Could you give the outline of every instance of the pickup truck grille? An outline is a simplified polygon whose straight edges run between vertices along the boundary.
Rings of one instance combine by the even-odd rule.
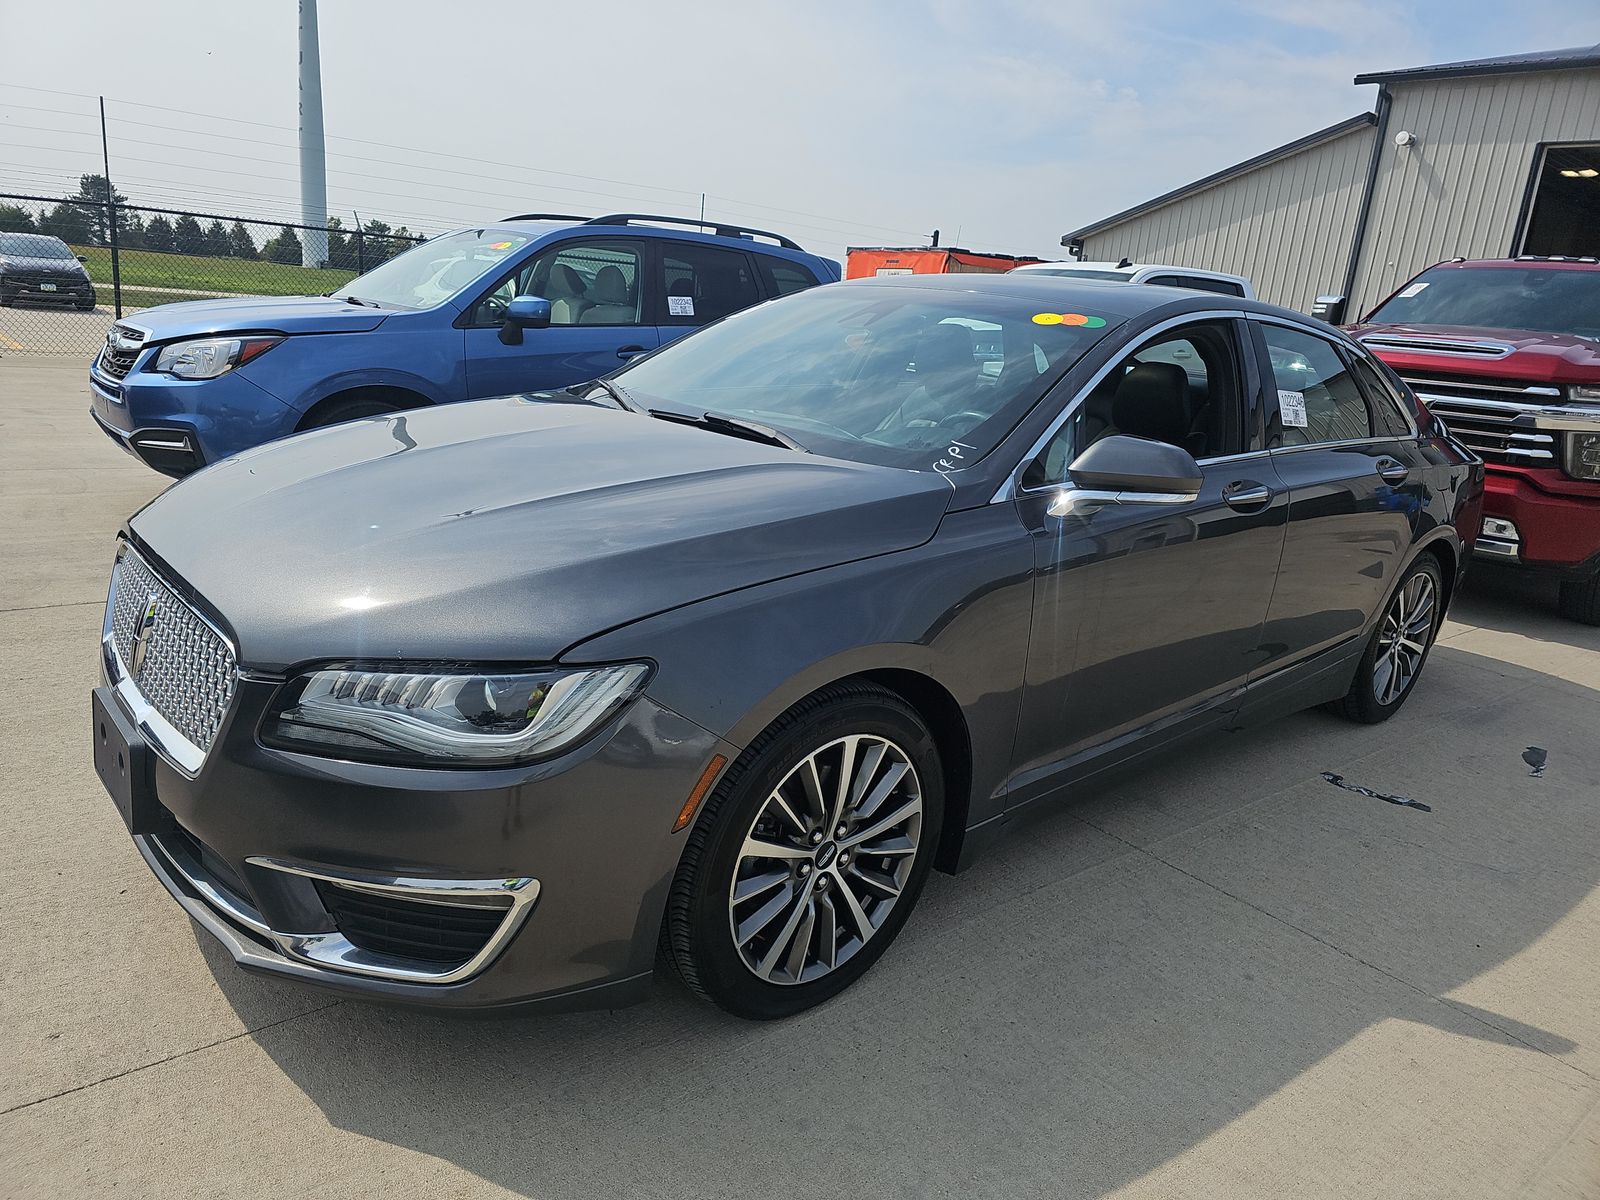
[[[1555,465],[1559,456],[1558,434],[1536,429],[1531,410],[1563,401],[1559,387],[1505,382],[1440,378],[1401,372],[1407,384],[1462,444],[1490,463],[1532,466]]]

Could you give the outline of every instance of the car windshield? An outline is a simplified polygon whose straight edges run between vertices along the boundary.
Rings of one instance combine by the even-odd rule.
[[[529,237],[501,230],[475,229],[448,234],[422,244],[353,279],[330,295],[337,299],[356,299],[398,308],[417,309],[434,307],[462,291],[530,241]]]
[[[65,243],[53,236],[7,232],[0,232],[0,254],[41,259],[64,260],[74,260],[75,256]]]
[[[1600,340],[1600,270],[1527,267],[1435,267],[1419,276],[1366,318],[1369,322],[1414,325],[1441,325],[1559,333]]]
[[[1035,297],[913,287],[836,284],[796,294],[731,316],[629,367],[614,377],[637,405],[695,416],[711,413],[769,426],[814,452],[863,462],[948,473],[972,465],[993,449],[1057,378],[1124,317],[1120,314],[1063,311]]]

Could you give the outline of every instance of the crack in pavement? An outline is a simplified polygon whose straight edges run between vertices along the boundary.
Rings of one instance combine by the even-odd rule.
[[[57,1092],[18,1104],[0,1111],[0,1118],[55,1099],[120,1079],[156,1066],[167,1064],[206,1050],[244,1038],[253,1037],[257,1034],[344,1004],[345,1000],[336,1000],[319,1007],[294,1014],[258,1027],[242,1030],[232,1035],[155,1060],[137,1065],[111,1075],[72,1086]]]

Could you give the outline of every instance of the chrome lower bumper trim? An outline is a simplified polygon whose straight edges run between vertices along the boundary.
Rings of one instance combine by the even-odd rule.
[[[338,932],[286,932],[270,928],[256,911],[238,900],[196,862],[173,852],[156,835],[139,838],[140,849],[160,878],[194,916],[196,906],[271,945],[272,958],[298,962],[321,971],[354,974],[406,984],[449,984],[463,982],[486,968],[520,929],[539,894],[539,881],[528,876],[491,880],[448,880],[331,871],[265,858],[249,858],[247,864],[311,880],[416,902],[455,905],[508,900],[501,922],[481,949],[458,966],[429,964],[364,950]],[[175,875],[187,888],[175,888],[168,878]],[[224,939],[239,958],[236,938]],[[215,933],[213,921],[201,921]]]
[[[1520,547],[1518,542],[1480,536],[1475,544],[1475,553],[1481,556],[1504,560],[1518,560]]]

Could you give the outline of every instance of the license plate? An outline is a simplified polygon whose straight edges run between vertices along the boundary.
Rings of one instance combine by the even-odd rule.
[[[39,285],[41,292],[55,292],[57,289],[57,285],[53,283],[42,283]]]
[[[118,704],[109,687],[94,688],[91,700],[95,769],[131,834],[156,832],[160,824],[160,808],[154,791],[151,749]]]

